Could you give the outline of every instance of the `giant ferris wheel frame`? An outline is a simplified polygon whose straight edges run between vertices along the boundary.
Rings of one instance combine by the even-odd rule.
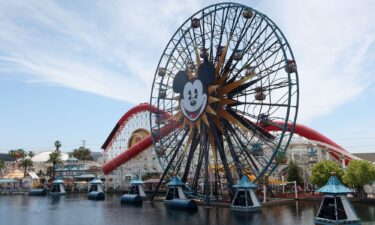
[[[155,73],[150,101],[150,105],[158,109],[150,116],[150,125],[156,152],[164,172],[161,180],[169,173],[181,176],[183,181],[191,188],[192,193],[197,194],[200,183],[204,182],[204,188],[213,183],[217,194],[217,183],[225,182],[230,190],[234,184],[234,180],[245,175],[253,175],[258,179],[276,169],[278,155],[284,155],[293,132],[298,110],[298,75],[293,54],[285,37],[277,26],[265,15],[249,7],[234,3],[219,3],[202,9],[186,20],[171,38],[162,54]],[[175,129],[164,136],[160,136],[160,131],[174,123]],[[278,132],[266,132],[266,126],[276,126],[280,128]],[[205,188],[205,193],[200,193],[207,197],[209,188]],[[170,118],[164,118],[160,113],[169,114]]]

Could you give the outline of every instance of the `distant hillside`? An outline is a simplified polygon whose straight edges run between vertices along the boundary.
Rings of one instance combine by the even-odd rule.
[[[102,152],[91,152],[91,156],[93,157],[93,161],[97,161],[99,157],[101,157],[103,155]]]
[[[352,154],[362,159],[369,160],[367,161],[375,162],[375,153],[354,153]]]

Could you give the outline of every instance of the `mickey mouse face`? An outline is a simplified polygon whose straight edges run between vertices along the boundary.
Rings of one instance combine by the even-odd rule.
[[[183,97],[180,101],[180,106],[183,113],[188,119],[192,121],[196,121],[202,113],[205,108],[207,101],[207,95],[203,90],[203,86],[202,82],[198,79],[195,79],[195,80],[187,82],[184,86],[183,91]]]
[[[189,120],[193,122],[197,120],[202,114],[206,108],[208,96],[207,91],[207,86],[212,83],[214,75],[214,68],[212,64],[205,62],[199,67],[198,71],[199,77],[195,79],[189,80],[187,75],[185,71],[179,71],[176,75],[173,82],[173,89],[175,93],[180,93],[180,107],[182,112]]]

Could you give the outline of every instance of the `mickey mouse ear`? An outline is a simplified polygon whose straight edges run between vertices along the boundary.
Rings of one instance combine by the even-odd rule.
[[[188,77],[186,72],[184,71],[179,71],[176,75],[173,81],[173,91],[176,93],[181,93],[185,85],[188,81]]]
[[[211,62],[205,62],[201,64],[198,70],[198,75],[200,80],[206,85],[210,85],[214,81],[215,69]]]

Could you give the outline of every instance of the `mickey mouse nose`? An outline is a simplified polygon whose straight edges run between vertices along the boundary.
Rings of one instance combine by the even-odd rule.
[[[196,100],[191,100],[190,103],[191,106],[195,106],[196,104]]]

